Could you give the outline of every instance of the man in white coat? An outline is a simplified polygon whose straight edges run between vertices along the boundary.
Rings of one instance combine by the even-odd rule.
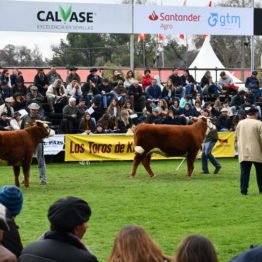
[[[262,194],[262,122],[258,120],[258,111],[256,108],[252,108],[247,112],[248,116],[245,120],[240,121],[237,126],[236,129],[235,139],[237,144],[239,156],[240,167],[241,171],[240,178],[240,189],[242,195],[247,195],[248,191],[250,172],[252,164],[254,164],[256,169],[256,173],[258,188],[260,193]]]

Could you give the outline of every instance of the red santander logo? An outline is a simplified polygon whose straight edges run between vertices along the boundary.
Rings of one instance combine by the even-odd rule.
[[[155,12],[154,10],[150,16],[149,14],[149,19],[153,21],[159,20],[157,19],[159,18]]]

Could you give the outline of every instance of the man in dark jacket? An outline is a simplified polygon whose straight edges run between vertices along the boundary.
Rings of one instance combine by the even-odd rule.
[[[20,262],[46,262],[50,261],[57,262],[97,262],[96,258],[84,244],[81,240],[85,233],[88,227],[87,223],[91,214],[91,210],[87,202],[78,198],[72,196],[60,199],[50,206],[48,212],[48,216],[51,226],[51,230],[47,232],[37,241],[30,244],[24,248],[19,259]]]
[[[37,69],[37,73],[34,78],[34,85],[38,87],[38,91],[44,96],[46,95],[46,92],[48,88],[49,84],[49,82],[47,76],[45,74],[43,69]]]
[[[142,112],[142,111],[145,106],[145,101],[146,99],[145,94],[143,91],[142,86],[139,85],[139,81],[135,80],[133,84],[129,87],[128,91],[128,95],[131,101],[135,108],[135,111]]]
[[[257,78],[258,73],[257,71],[253,71],[250,77],[247,78],[245,83],[245,87],[249,89],[252,89],[252,91],[256,98],[261,96],[259,86],[259,82]]]

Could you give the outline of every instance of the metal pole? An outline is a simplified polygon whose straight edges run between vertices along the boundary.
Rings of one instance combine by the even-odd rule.
[[[255,48],[254,39],[254,35],[251,35],[250,43],[251,47],[251,70],[252,72],[255,68]],[[252,0],[252,7],[254,10],[254,0]]]
[[[134,70],[134,55],[135,51],[134,38],[134,0],[132,0],[132,32],[130,36],[130,66],[131,70]]]

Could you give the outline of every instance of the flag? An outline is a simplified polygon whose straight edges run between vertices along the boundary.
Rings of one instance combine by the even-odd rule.
[[[208,7],[212,7],[212,1],[209,1]],[[205,38],[209,35],[204,34],[203,36],[202,34],[203,38]]]
[[[146,34],[139,34],[138,37],[138,42],[146,38]]]
[[[164,40],[164,36],[162,34],[158,34],[158,39],[159,41],[163,41]]]

